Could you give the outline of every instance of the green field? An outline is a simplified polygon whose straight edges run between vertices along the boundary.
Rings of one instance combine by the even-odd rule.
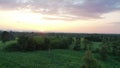
[[[35,51],[29,52],[31,51],[27,52],[9,52],[1,50],[0,51],[0,68],[80,68],[80,66],[82,63],[82,59],[85,53],[84,51],[75,51],[67,49],[66,50],[64,49],[53,49],[55,50],[51,50],[50,52],[46,50],[47,51]],[[112,56],[108,57],[111,58],[107,61],[102,61],[98,59],[98,55],[96,54],[94,54],[94,56],[101,64],[103,68],[120,68],[120,62],[119,62],[116,60],[112,58],[116,58],[114,57],[110,57]],[[4,48],[6,46],[4,45],[10,44],[15,42],[17,41],[10,41],[8,42],[7,42],[4,44],[0,42],[0,49]],[[97,43],[95,42],[93,43],[95,48],[98,48],[100,44],[101,43]]]
[[[67,50],[53,50],[49,53],[48,51],[43,51],[27,52],[2,52],[1,50],[0,55],[0,68],[80,68],[81,62],[82,64],[82,57],[84,54],[84,52],[75,51]],[[120,68],[120,63],[111,59],[111,60],[105,62],[101,61],[100,63],[102,63],[103,68]]]

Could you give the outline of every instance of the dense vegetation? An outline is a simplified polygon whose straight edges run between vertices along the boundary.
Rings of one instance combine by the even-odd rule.
[[[120,35],[105,35],[99,34],[101,35],[95,34],[81,34],[83,35],[75,34],[40,34],[40,35],[32,33],[17,33],[9,32],[3,31],[5,32],[0,33],[0,40],[1,38],[0,47],[0,60],[3,61],[0,66],[4,68],[8,68],[5,66],[9,66],[11,68],[15,67],[16,68],[41,68],[39,67],[46,68],[57,68],[55,67],[62,68],[118,68],[120,65]],[[9,54],[10,58],[6,56],[8,56]],[[27,59],[25,62],[24,59]],[[13,63],[8,63],[11,62]],[[14,64],[15,62],[15,66]]]

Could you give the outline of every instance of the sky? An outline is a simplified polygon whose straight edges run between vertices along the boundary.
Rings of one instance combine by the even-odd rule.
[[[80,33],[109,33],[120,34],[120,0],[0,0],[0,30],[4,30],[19,31],[29,31],[46,32],[61,32]]]

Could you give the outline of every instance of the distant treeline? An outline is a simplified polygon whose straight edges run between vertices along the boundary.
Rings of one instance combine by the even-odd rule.
[[[120,39],[120,34],[96,34],[82,33],[49,33],[35,32],[15,32],[9,31],[9,33],[13,35],[15,37],[17,37],[22,35],[27,36],[58,36],[63,37],[61,36],[70,37],[82,38],[83,37],[92,41],[96,42],[100,42],[103,40],[101,39],[106,39],[111,40]],[[0,38],[1,36],[1,35],[3,31],[0,31]]]

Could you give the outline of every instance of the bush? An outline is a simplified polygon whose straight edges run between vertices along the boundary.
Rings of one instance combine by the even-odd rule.
[[[47,37],[43,36],[45,37],[37,36],[32,37],[28,36],[20,36],[19,38],[18,36],[17,43],[9,45],[8,47],[7,45],[7,49],[21,51],[27,51],[42,50],[50,50],[51,48],[56,49],[68,49],[70,44],[71,43],[67,40],[70,40],[66,37],[61,37],[63,38],[57,37],[51,37],[53,38],[49,37]]]
[[[101,64],[94,58],[91,51],[87,51],[84,56],[83,59],[83,65],[82,63],[81,68],[102,68]]]
[[[105,61],[106,60],[108,59],[108,50],[107,46],[102,46],[99,52],[100,58]]]
[[[7,44],[3,49],[3,50],[10,51],[19,51],[17,42],[15,42],[13,43]]]
[[[5,31],[3,31],[1,35],[1,40],[4,44],[6,41],[13,40],[15,39],[13,35],[12,34],[12,33]]]
[[[20,37],[19,37],[18,41],[18,45],[17,45],[19,50],[22,51],[31,51],[36,50],[36,42],[32,37],[22,36]]]
[[[36,44],[36,50],[48,50],[49,48],[50,43],[49,45],[49,39],[45,37],[44,37],[37,36],[32,38],[35,40]]]
[[[80,45],[75,45],[74,48],[74,50],[78,51],[81,50]]]
[[[6,43],[6,47],[5,45],[4,50],[9,51],[31,51],[36,50],[36,43],[34,39],[30,37],[24,36],[22,36],[18,38],[20,39],[16,40],[18,41],[13,43],[7,44]]]
[[[68,39],[66,38],[59,38],[53,37],[55,38],[50,39],[50,44],[53,49],[68,49],[70,44],[69,43]]]

